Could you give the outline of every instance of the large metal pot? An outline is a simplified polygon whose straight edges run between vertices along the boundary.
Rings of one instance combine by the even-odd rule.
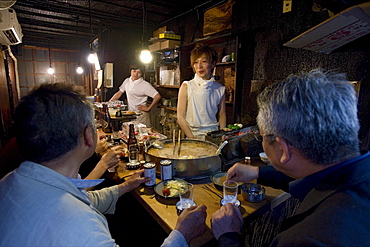
[[[162,157],[156,156],[149,154],[150,150],[155,148],[153,145],[149,147],[145,153],[145,159],[156,164],[157,173],[161,172],[160,171],[160,161],[166,159],[171,160],[173,168],[173,176],[176,177],[186,179],[201,179],[209,176],[216,172],[221,170],[221,159],[219,155],[216,155],[216,151],[214,154],[203,154],[209,156],[205,157],[198,157],[190,159],[172,158]],[[217,149],[217,145],[213,143],[205,141],[189,139],[181,139],[181,146],[186,145],[189,143],[200,143],[203,145],[209,145],[213,149]],[[163,141],[165,144],[170,143],[174,143],[168,139]]]

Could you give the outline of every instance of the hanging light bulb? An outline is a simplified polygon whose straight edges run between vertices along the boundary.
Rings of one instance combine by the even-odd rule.
[[[152,61],[152,56],[149,50],[142,50],[140,56],[140,60],[144,63],[146,64]]]
[[[92,52],[91,52],[88,57],[89,64],[90,63],[95,63],[97,58],[96,55],[96,53]]]
[[[144,42],[146,30],[146,11],[145,4],[144,0],[142,0],[143,16],[143,26],[142,43],[142,50],[140,56],[140,60],[145,64],[150,63],[152,60],[152,56],[149,50],[147,49],[143,49],[144,47]]]
[[[52,66],[50,66],[47,71],[49,75],[50,73],[50,75],[54,74],[55,71],[53,67],[52,69]]]
[[[48,44],[49,60],[49,65],[50,65],[47,71],[49,75],[50,73],[50,75],[54,74],[55,71],[51,64],[51,52],[49,40],[48,38]]]
[[[84,70],[83,69],[80,65],[80,63],[78,63],[78,65],[76,69],[76,71],[78,74],[82,74]],[[77,44],[79,40],[79,36],[78,27],[79,17],[77,16],[76,15],[76,19],[77,33]]]
[[[85,71],[83,69],[79,64],[76,70],[76,72],[79,74],[81,74]]]

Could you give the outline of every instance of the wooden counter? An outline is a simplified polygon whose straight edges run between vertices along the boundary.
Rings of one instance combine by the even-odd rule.
[[[168,233],[173,230],[176,224],[178,216],[175,204],[177,203],[179,199],[167,199],[155,194],[154,187],[147,187],[144,184],[132,192],[135,197],[163,228]],[[212,182],[208,179],[189,181],[194,184],[194,200],[197,205],[203,204],[207,206],[207,216],[206,223],[209,229],[199,237],[192,240],[189,246],[201,246],[214,238],[210,228],[210,220],[213,213],[220,208],[220,197],[209,191],[203,188],[207,184],[215,192],[222,196],[222,192],[215,188]],[[270,207],[272,200],[284,193],[283,191],[264,186],[266,189],[266,197],[261,203],[251,203],[244,200],[240,194],[237,196],[241,203],[241,207],[240,209],[244,218],[248,216],[259,209],[266,210]],[[121,162],[119,167],[117,170],[120,177],[124,177],[133,172],[125,169],[125,163]],[[157,183],[162,180],[157,179]]]

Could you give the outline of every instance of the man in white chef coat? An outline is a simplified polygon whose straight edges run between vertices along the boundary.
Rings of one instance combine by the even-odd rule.
[[[132,65],[130,68],[130,72],[131,76],[125,79],[119,88],[119,89],[112,97],[109,101],[117,100],[126,92],[128,104],[128,110],[136,112],[140,111],[141,114],[137,117],[137,121],[144,124],[148,127],[152,127],[150,116],[150,110],[158,103],[161,98],[161,96],[158,92],[149,82],[145,81],[142,77],[142,69],[136,65]],[[147,106],[147,98],[150,97],[154,99],[151,104]]]

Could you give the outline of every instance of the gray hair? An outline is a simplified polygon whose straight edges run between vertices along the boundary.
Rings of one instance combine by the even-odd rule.
[[[321,165],[339,162],[352,157],[359,153],[359,142],[358,138],[359,122],[357,115],[357,100],[355,91],[353,86],[346,78],[345,74],[324,71],[320,69],[316,69],[309,72],[289,76],[286,80],[273,84],[268,87],[258,96],[257,101],[259,108],[257,119],[258,126],[263,130],[266,135],[271,135],[274,137],[281,137],[301,152],[304,157],[316,163]]]
[[[76,147],[85,129],[91,124],[93,129],[95,129],[94,120],[94,111],[91,103],[82,92],[77,89],[73,84],[57,83],[53,84],[43,84],[33,90],[26,96],[22,98],[15,111],[15,124],[16,138],[19,150],[24,159],[38,163],[53,160],[67,153]]]

